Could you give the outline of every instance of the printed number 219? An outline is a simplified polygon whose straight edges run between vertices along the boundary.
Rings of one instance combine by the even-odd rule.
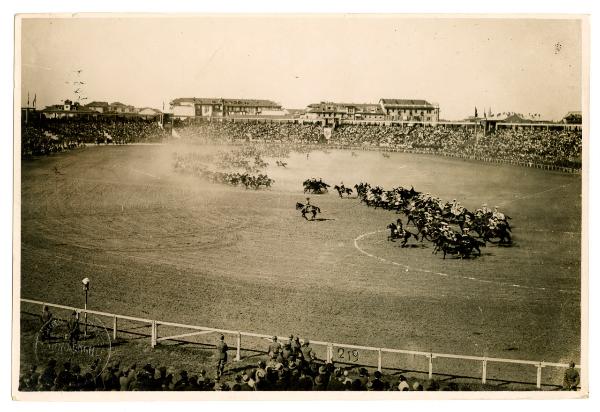
[[[346,350],[343,348],[338,348],[338,358],[341,359],[346,359],[351,362],[358,362],[359,358],[359,352],[356,350]]]

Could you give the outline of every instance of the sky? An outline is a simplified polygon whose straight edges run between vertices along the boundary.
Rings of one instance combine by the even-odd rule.
[[[493,112],[539,113],[542,119],[559,120],[568,112],[582,109],[582,44],[581,23],[578,19],[422,18],[397,15],[211,16],[196,15],[187,17],[23,18],[21,28],[21,102],[23,106],[36,95],[38,109],[68,98],[87,97],[83,102],[116,101],[140,107],[168,108],[168,101],[178,97],[258,98],[274,100],[287,108],[305,108],[308,104],[321,101],[376,102],[381,98],[424,99],[440,105],[440,118],[456,121],[473,115],[474,108]]]

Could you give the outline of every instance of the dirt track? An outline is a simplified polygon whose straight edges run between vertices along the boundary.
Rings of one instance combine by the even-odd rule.
[[[86,275],[92,279],[90,305],[93,309],[200,325],[267,333],[291,333],[314,338],[374,346],[549,361],[579,360],[581,176],[516,167],[477,163],[419,155],[393,154],[389,160],[377,153],[331,152],[291,156],[288,169],[276,168],[272,159],[268,174],[277,180],[272,190],[259,192],[201,182],[172,173],[171,154],[180,149],[168,146],[95,147],[22,163],[22,297],[80,306],[83,302],[79,282]],[[357,245],[376,259],[356,250],[354,240],[361,235],[383,229],[398,216],[391,212],[368,208],[354,199],[339,199],[335,193],[311,197],[311,202],[321,207],[325,221],[305,222],[294,208],[295,202],[305,200],[300,183],[307,177],[321,177],[333,185],[342,180],[349,186],[362,180],[387,187],[403,185],[450,200],[456,198],[472,210],[486,201],[490,207],[498,204],[511,216],[515,243],[512,248],[486,247],[481,258],[470,260],[446,259],[431,254],[431,245],[406,248],[386,241],[384,231],[363,237]]]

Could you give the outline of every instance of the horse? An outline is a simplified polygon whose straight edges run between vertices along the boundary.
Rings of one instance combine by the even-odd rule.
[[[481,256],[481,252],[480,247],[485,247],[485,242],[480,241],[469,235],[462,235],[458,234],[455,240],[449,238],[440,234],[434,240],[435,247],[432,253],[436,254],[440,249],[443,253],[443,259],[445,259],[447,254],[457,254],[461,259],[470,257],[474,250],[477,250],[479,256]]]
[[[499,225],[495,227],[488,227],[490,226],[485,227],[481,234],[484,242],[491,242],[491,239],[498,238],[498,244],[503,244],[508,245],[512,244],[512,241],[509,228],[504,225]]]
[[[298,202],[296,204],[296,210],[301,210],[302,217],[303,217],[307,220],[309,220],[306,215],[308,213],[312,213],[312,217],[311,221],[315,219],[317,214],[321,212],[320,208],[316,206],[308,204],[305,205],[305,204]]]
[[[303,182],[304,193],[309,193],[322,194],[327,192],[330,185],[324,182],[320,178],[319,180],[315,179],[308,179]]]
[[[391,223],[386,227],[390,230],[390,234],[387,239],[389,241],[395,241],[395,239],[402,239],[401,247],[406,247],[407,243],[411,236],[418,240],[418,236],[415,234],[404,229],[400,229],[395,223]]]
[[[483,242],[467,234],[462,234],[464,235],[460,235],[459,243],[461,244],[464,254],[468,257],[475,249],[480,257],[481,253],[480,247],[484,247],[487,245]]]
[[[342,198],[343,196],[343,194],[346,194],[348,196],[350,196],[353,192],[354,191],[350,188],[346,188],[343,184],[341,186],[335,185],[334,188],[338,193],[339,197]]]
[[[362,183],[362,182],[359,184],[355,184],[354,187],[357,193],[357,195],[363,202],[367,192],[371,187],[368,183]]]
[[[460,246],[459,244],[454,242],[450,242],[449,240],[442,236],[440,236],[435,243],[434,251],[431,253],[437,254],[438,251],[441,250],[443,251],[443,259],[445,259],[447,254],[453,254],[451,255],[458,254],[462,258]]]

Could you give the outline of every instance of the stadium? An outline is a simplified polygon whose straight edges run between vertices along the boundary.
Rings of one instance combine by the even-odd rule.
[[[16,173],[14,331],[19,359],[14,366],[16,397],[72,392],[367,391],[371,392],[526,391],[534,396],[562,390],[562,398],[587,396],[586,295],[585,175],[587,114],[582,114],[581,20],[495,20],[425,19],[331,17],[313,18],[236,17],[188,19],[85,19],[22,19],[24,37],[20,85],[21,117],[15,132]],[[530,34],[515,44],[518,29]],[[560,28],[561,43],[549,43]],[[58,41],[61,33],[69,33],[69,42]],[[162,53],[157,60],[147,47]],[[237,43],[241,32],[248,44]],[[489,40],[480,48],[476,38]]]
[[[52,142],[67,148],[71,139],[83,142],[70,150],[50,151],[48,156],[24,154],[22,166],[22,298],[81,308],[80,280],[84,274],[92,279],[89,308],[98,311],[194,326],[287,337],[290,333],[315,342],[339,342],[364,347],[565,364],[579,358],[580,302],[581,175],[574,169],[547,170],[562,159],[581,160],[581,131],[511,131],[481,139],[475,148],[487,161],[451,156],[483,132],[415,126],[399,135],[395,126],[338,126],[328,142],[323,140],[322,126],[312,124],[251,122],[238,120],[179,122],[170,134],[152,121],[124,120],[109,123],[69,120],[24,125],[27,142]],[[343,182],[350,187],[363,181],[389,189],[401,184],[446,200],[455,199],[472,211],[484,204],[498,207],[512,218],[512,245],[488,242],[479,257],[442,259],[427,242],[412,240],[406,249],[386,240],[386,224],[403,216],[395,211],[369,208],[353,194],[342,198],[333,191],[308,195],[303,192],[302,181],[315,176],[332,185]],[[535,388],[537,366],[488,362],[486,373],[487,389]],[[272,187],[254,189],[212,180],[197,170],[242,171],[249,164],[274,180]],[[481,362],[439,358],[432,369],[433,377],[452,377],[446,385],[477,381],[481,375]],[[383,370],[395,379],[400,372],[428,383],[428,357],[392,353],[384,355]],[[320,359],[341,363],[345,368],[378,366],[377,352],[335,346],[333,355],[312,343]],[[214,335],[194,334],[157,345],[201,357],[214,342]],[[125,322],[117,327],[122,340],[146,334],[143,346],[149,347],[152,326]],[[322,210],[317,220],[307,222],[292,206],[307,197]],[[564,368],[546,366],[542,383],[548,388],[561,386]],[[244,337],[242,351],[266,350],[269,341]],[[537,139],[557,139],[553,153],[530,151]],[[161,336],[190,335],[191,330],[161,326]],[[210,370],[210,361],[200,367],[187,359],[181,367]],[[23,316],[23,328],[36,331],[32,317]],[[130,139],[131,144],[115,144],[119,130]],[[532,167],[510,161],[523,158],[519,152],[527,153]],[[100,144],[95,141],[108,130],[115,137]],[[498,151],[495,145],[511,141],[510,150]],[[397,144],[378,145],[393,135]],[[35,315],[41,308],[23,303]],[[73,285],[72,292],[65,293],[64,285]],[[227,336],[232,348],[236,336]]]

